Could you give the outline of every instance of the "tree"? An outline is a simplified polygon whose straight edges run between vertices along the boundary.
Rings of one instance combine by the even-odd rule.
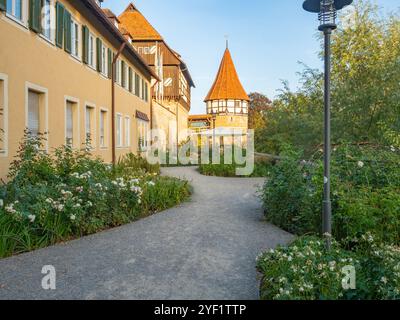
[[[332,132],[333,144],[341,141],[356,142],[369,142],[400,147],[400,92],[399,88],[400,78],[400,19],[398,15],[382,16],[378,7],[365,0],[360,0],[356,3],[352,23],[339,24],[339,28],[333,33],[332,42]],[[273,107],[265,112],[266,124],[256,135],[257,150],[279,153],[282,145],[288,143],[302,149],[307,153],[311,153],[322,145],[323,105],[323,73],[305,66],[301,75],[301,88],[295,92],[291,92],[286,82],[280,96],[273,102]],[[321,59],[323,55],[323,44],[321,35]]]
[[[271,108],[272,104],[271,100],[266,96],[260,93],[255,92],[249,94],[250,101],[249,106],[249,129],[253,129],[255,130],[261,128],[265,126],[265,112]]]

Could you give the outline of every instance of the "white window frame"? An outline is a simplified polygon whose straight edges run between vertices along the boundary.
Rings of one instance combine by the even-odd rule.
[[[103,42],[101,49],[102,59],[101,74],[107,77],[108,73],[108,49]]]
[[[28,119],[28,112],[29,106],[28,108],[29,100],[29,91],[34,91],[42,95],[43,95],[44,99],[43,98],[44,106],[44,115],[43,132],[44,136],[46,139],[44,143],[45,147],[45,149],[48,153],[48,149],[50,138],[48,131],[48,89],[38,85],[29,82],[25,82],[25,129],[26,127],[27,129],[29,120]]]
[[[64,125],[65,123],[64,129],[65,127],[64,134],[64,145],[66,144],[67,132],[67,102],[70,102],[75,104],[76,106],[77,122],[76,126],[77,130],[76,135],[76,139],[74,139],[74,144],[73,142],[72,148],[79,148],[81,139],[80,138],[80,100],[77,98],[69,96],[64,96]]]
[[[93,33],[89,33],[89,39],[88,58],[88,64],[91,68],[95,70],[96,68],[96,38],[94,34]]]
[[[145,151],[148,149],[149,145],[148,133],[149,127],[149,122],[146,121],[141,119],[137,119],[138,137],[138,146],[140,150],[141,151]]]
[[[42,29],[40,35],[42,38],[49,42],[53,44],[55,43],[55,34],[54,29],[55,31],[55,13],[54,0],[48,0],[49,2],[49,9],[50,21],[48,27],[44,20],[48,17],[44,15],[43,14],[41,19]],[[43,26],[47,26],[49,29],[49,34],[47,35],[45,34]]]
[[[99,148],[103,150],[104,150],[108,148],[108,138],[107,140],[108,132],[108,116],[109,110],[106,108],[100,108],[99,113]],[[105,115],[105,118],[103,123],[104,129],[104,144],[102,144],[101,137],[101,121],[102,113],[106,114]]]
[[[116,144],[117,148],[122,148],[123,146],[123,115],[120,113],[116,113],[115,122],[116,120]]]
[[[3,116],[3,128],[4,132],[0,133],[2,136],[2,141],[4,148],[4,150],[0,151],[0,157],[8,157],[8,138],[9,134],[8,125],[8,75],[1,73],[0,74],[0,81],[3,82],[3,111],[2,109]]]
[[[76,20],[72,18],[71,21],[71,54],[72,56],[80,61],[81,59],[81,25]],[[77,33],[76,36],[78,36],[74,39],[73,35],[74,35],[75,26],[77,27],[76,29]]]
[[[85,130],[84,129],[85,135],[84,134],[85,141],[83,142],[86,142],[87,136],[87,130],[86,126],[87,120],[87,109],[91,109],[91,115],[93,115],[93,121],[90,122],[92,132],[90,133],[91,137],[91,148],[92,150],[96,149],[97,126],[96,125],[97,122],[96,117],[96,105],[93,103],[89,102],[85,102],[84,118]]]
[[[130,117],[129,116],[125,116],[124,121],[124,142],[126,147],[130,147],[130,135],[131,129],[130,131],[131,125]]]
[[[12,20],[25,27],[27,27],[28,19],[28,0],[20,0],[22,8],[21,9],[21,19],[15,16],[15,4],[17,0],[10,0],[12,1],[11,12],[8,11],[9,9],[8,5],[7,7],[6,16]]]

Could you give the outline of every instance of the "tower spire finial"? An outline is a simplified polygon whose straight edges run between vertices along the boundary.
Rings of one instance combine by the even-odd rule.
[[[226,40],[226,49],[229,49],[229,35],[226,35],[224,36]]]

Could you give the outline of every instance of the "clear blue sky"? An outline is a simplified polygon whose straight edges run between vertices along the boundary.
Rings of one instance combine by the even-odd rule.
[[[277,95],[276,90],[282,88],[281,79],[289,81],[292,89],[296,88],[298,81],[296,73],[302,69],[297,61],[301,61],[312,67],[321,67],[321,62],[318,58],[319,42],[316,36],[317,16],[303,11],[301,0],[141,0],[132,1],[159,32],[173,49],[179,52],[188,65],[196,86],[192,94],[192,114],[205,113],[205,107],[203,100],[212,84],[225,48],[225,35],[229,35],[229,46],[240,77],[247,92],[257,91],[266,94],[272,99]],[[105,0],[103,7],[111,8],[118,16],[131,1],[127,0]],[[374,0],[386,11],[394,11],[400,7],[400,0]]]

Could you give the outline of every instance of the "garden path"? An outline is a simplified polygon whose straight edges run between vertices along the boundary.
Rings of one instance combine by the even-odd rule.
[[[0,299],[207,299],[258,299],[258,281],[255,266],[256,257],[262,251],[290,241],[292,236],[264,221],[260,202],[256,196],[257,188],[262,185],[264,179],[225,178],[201,176],[194,168],[165,168],[163,174],[189,179],[194,189],[194,193],[191,200],[177,207],[128,225],[77,240],[6,259],[0,260]],[[44,265],[53,265],[56,271],[56,290],[43,290],[41,284],[43,276],[41,272]]]

